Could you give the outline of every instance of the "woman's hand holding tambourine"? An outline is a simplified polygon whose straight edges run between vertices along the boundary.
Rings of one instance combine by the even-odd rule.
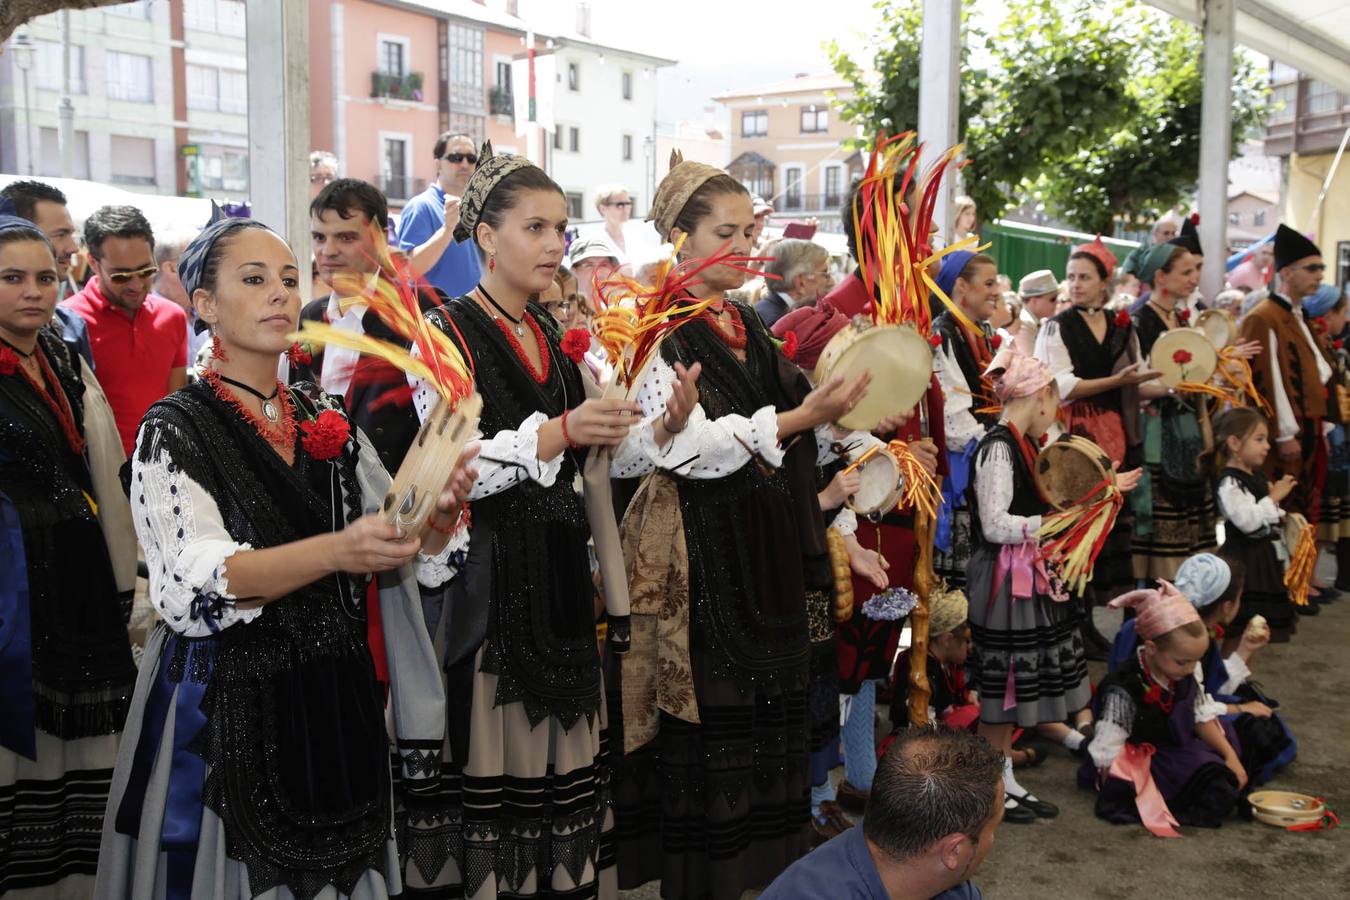
[[[1142,468],[1137,468],[1124,472],[1116,471],[1116,487],[1122,493],[1128,493],[1134,490],[1140,481],[1143,473]],[[1114,470],[1117,465],[1113,465]]]
[[[1230,346],[1227,351],[1227,355],[1232,358],[1239,359],[1252,359],[1259,355],[1263,349],[1261,342],[1256,340],[1247,340],[1239,339]]]
[[[452,520],[458,517],[461,509],[468,500],[471,489],[478,476],[478,470],[470,464],[478,455],[480,448],[477,444],[466,448],[453,469],[435,503],[435,515],[442,520]]]

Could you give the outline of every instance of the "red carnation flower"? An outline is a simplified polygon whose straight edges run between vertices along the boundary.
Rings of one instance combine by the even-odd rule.
[[[1319,334],[1325,333],[1327,330],[1327,325],[1325,319],[1322,317],[1318,317],[1311,320],[1312,330]]]
[[[1144,700],[1146,704],[1157,705],[1161,703],[1162,695],[1162,690],[1160,686],[1156,684],[1152,684],[1147,689],[1144,695]]]
[[[937,348],[941,346],[942,340],[940,334],[934,333],[929,335],[929,342],[932,347]]]
[[[1344,340],[1339,339],[1332,342],[1333,349],[1340,350],[1344,348]]]
[[[296,343],[286,350],[287,359],[292,366],[310,365],[313,361],[312,355],[302,344]]]
[[[1002,335],[995,333],[991,338],[991,342],[992,348],[996,351],[1000,348],[1003,341]]]
[[[1037,440],[1038,447],[1043,448],[1047,445],[1048,441],[1048,433],[1043,433]]]
[[[796,331],[788,331],[785,336],[781,347],[781,351],[786,358],[790,360],[795,360],[799,347],[799,339]]]
[[[331,460],[340,455],[350,436],[351,426],[345,417],[334,409],[321,412],[315,419],[300,424],[302,446],[315,460]]]
[[[18,355],[14,350],[7,346],[0,346],[0,375],[10,375],[18,369],[20,362]]]
[[[570,329],[565,333],[561,342],[561,348],[563,353],[574,362],[581,362],[590,346],[590,333],[583,329]]]
[[[1122,309],[1115,315],[1114,324],[1119,328],[1124,328],[1129,326],[1132,321],[1128,311]]]
[[[1185,365],[1192,361],[1193,358],[1191,353],[1188,350],[1180,349],[1175,351],[1172,357],[1173,362],[1179,365]]]
[[[1198,226],[1200,223],[1200,216],[1198,212],[1191,214],[1190,220],[1193,226]]]
[[[1188,323],[1191,317],[1191,311],[1188,309],[1181,309],[1178,314],[1179,321],[1182,323]]]

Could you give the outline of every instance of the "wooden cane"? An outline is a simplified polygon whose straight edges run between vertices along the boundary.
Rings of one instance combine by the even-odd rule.
[[[911,631],[908,716],[911,726],[927,725],[931,687],[928,681],[926,661],[929,633],[929,598],[934,579],[933,561],[934,531],[934,519],[916,505],[914,512],[914,531],[917,551],[915,561],[914,584],[917,603],[909,616]],[[926,392],[918,405],[922,438],[928,438],[929,432]]]

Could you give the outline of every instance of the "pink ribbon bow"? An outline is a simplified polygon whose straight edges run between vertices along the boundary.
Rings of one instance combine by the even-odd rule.
[[[1155,836],[1167,838],[1178,838],[1182,836],[1176,830],[1179,824],[1170,811],[1151,774],[1151,761],[1156,749],[1152,744],[1126,744],[1111,766],[1108,773],[1113,777],[1132,782],[1135,788],[1137,809],[1143,824]]]

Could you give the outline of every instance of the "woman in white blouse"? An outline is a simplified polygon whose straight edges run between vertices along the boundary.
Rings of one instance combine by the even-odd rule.
[[[436,756],[423,751],[443,729],[444,695],[418,600],[418,582],[432,589],[445,580],[446,536],[471,476],[461,467],[435,506],[430,537],[423,543],[364,511],[379,506],[390,480],[365,436],[349,427],[338,403],[311,384],[287,388],[275,379],[281,354],[290,346],[300,307],[296,258],[279,237],[251,219],[214,221],[185,251],[179,267],[185,287],[216,339],[213,367],[197,382],[156,403],[143,420],[132,464],[130,499],[149,571],[151,600],[163,618],[146,647],[106,815],[95,895],[99,898],[305,896],[389,897],[404,890],[396,864],[384,698],[368,646],[367,613],[374,602],[381,611],[395,734],[408,780],[429,782],[436,773]]]
[[[808,527],[809,517],[820,515],[814,476],[817,464],[877,442],[856,433],[837,438],[830,426],[861,394],[867,379],[846,386],[837,378],[815,389],[779,351],[752,308],[725,299],[747,276],[732,263],[704,269],[690,294],[712,306],[665,341],[637,396],[644,419],[615,454],[613,473],[621,478],[648,474],[624,521],[632,561],[633,647],[611,670],[611,731],[627,752],[614,766],[620,887],[629,888],[660,878],[663,896],[733,898],[765,882],[808,848],[808,645],[804,559],[823,552],[823,530]],[[660,236],[681,246],[683,260],[707,259],[722,252],[748,257],[755,224],[750,194],[718,168],[677,159],[657,193],[652,212]],[[655,612],[650,639],[642,642],[637,620],[649,599]],[[686,418],[684,403],[697,373],[697,403]]]

